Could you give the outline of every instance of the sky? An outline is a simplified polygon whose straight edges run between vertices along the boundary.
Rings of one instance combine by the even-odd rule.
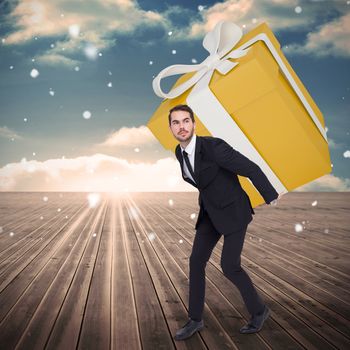
[[[266,22],[275,34],[287,59],[322,112],[325,120],[333,171],[297,189],[299,191],[349,191],[350,187],[350,120],[349,116],[350,86],[350,1],[304,0],[231,0],[223,1],[97,0],[0,0],[0,191],[191,191],[196,189],[182,180],[179,165],[173,153],[163,148],[146,126],[162,100],[152,91],[152,79],[164,68],[173,64],[192,64],[201,62],[208,56],[201,41],[219,20],[228,20],[238,24],[245,34],[261,23]]]

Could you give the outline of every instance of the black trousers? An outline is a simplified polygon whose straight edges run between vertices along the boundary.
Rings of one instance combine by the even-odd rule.
[[[204,307],[205,291],[205,268],[213,249],[222,235],[214,228],[214,227],[206,211],[204,211],[204,215],[197,229],[189,262],[189,305],[188,316],[197,321],[201,320]],[[224,242],[221,257],[221,267],[224,274],[238,289],[242,297],[248,311],[251,315],[262,312],[264,308],[264,302],[257,292],[250,278],[246,272],[241,266],[241,254],[247,227],[239,232],[235,232],[230,235],[224,236]]]

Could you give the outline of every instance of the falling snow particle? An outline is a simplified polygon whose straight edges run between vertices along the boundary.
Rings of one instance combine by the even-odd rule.
[[[241,26],[244,28],[246,28],[246,25],[244,24]]]
[[[259,238],[258,241],[261,242],[262,242],[262,238]]]
[[[98,235],[95,233],[94,232],[92,236],[95,237]]]
[[[170,200],[168,202],[170,206],[173,206],[174,202],[172,199],[168,199]]]
[[[135,148],[134,151],[138,153],[139,151],[140,153],[140,149],[139,148]]]
[[[200,12],[204,10],[204,6],[203,5],[199,5],[198,7],[198,11],[200,11]]]
[[[27,122],[27,118],[24,118],[24,122]]]
[[[181,243],[182,245],[183,241],[182,238],[181,240],[180,238],[179,243]]]
[[[317,202],[318,204],[317,200],[316,200],[312,202],[312,206],[317,206]]]
[[[344,152],[343,155],[345,158],[350,158],[350,151],[348,150]]]
[[[295,224],[295,232],[302,232],[303,231],[303,227],[300,223],[296,223],[298,224]]]
[[[302,8],[300,6],[296,6],[298,7],[295,7],[295,11],[298,15],[299,14],[302,12]]]
[[[172,54],[176,55],[175,54],[178,52],[176,50],[172,50]]]
[[[74,69],[75,71],[79,71],[80,69],[77,65]]]
[[[55,95],[54,89],[53,91],[52,88],[50,88],[49,93],[52,97],[53,96]]]
[[[191,219],[195,219],[196,215],[195,213],[192,213],[190,216]]]
[[[46,196],[44,196],[43,199],[43,201],[47,202],[48,201],[48,197]]]
[[[149,61],[149,65],[153,65],[153,61]]]
[[[257,19],[255,18],[254,19],[253,17],[252,22],[254,25],[257,21]]]
[[[194,65],[195,64],[197,63],[197,60],[194,58],[192,58],[191,61]]]
[[[68,216],[66,214],[65,218],[68,219]]]
[[[86,119],[90,119],[91,117],[91,112],[89,111],[84,111],[83,113],[83,117]]]
[[[3,228],[1,226],[0,229],[0,234],[3,232]]]
[[[56,46],[53,44],[51,44],[50,47],[53,48]]]
[[[36,69],[32,69],[30,74],[32,78],[35,78],[39,75],[39,71]]]
[[[325,229],[324,232],[324,233],[328,234],[329,233],[329,229]]]
[[[6,39],[4,38],[2,38],[2,43],[5,43],[6,41]]]
[[[84,50],[85,54],[88,58],[93,60],[96,59],[97,55],[97,48],[94,46],[90,44],[91,45],[87,45]]]
[[[151,240],[151,241],[155,239],[156,236],[154,232],[152,232],[149,234],[148,235],[149,240]]]
[[[58,208],[57,211],[60,212],[61,210],[61,208]]]
[[[72,37],[77,38],[79,35],[80,29],[79,25],[75,24],[74,25],[70,25],[69,28],[69,33],[71,36]]]
[[[112,82],[110,82],[106,85],[109,87],[112,87]]]
[[[31,155],[36,156],[36,153],[34,152],[31,153],[33,154]]]
[[[13,70],[14,66],[11,65],[9,68],[11,69],[9,70]]]
[[[10,232],[10,234],[9,234],[11,237],[14,236],[14,232]]]
[[[41,215],[40,220],[43,220],[45,218],[42,216]]]

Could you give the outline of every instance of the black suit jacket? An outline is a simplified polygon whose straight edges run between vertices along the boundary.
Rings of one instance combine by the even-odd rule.
[[[198,200],[200,207],[198,218],[195,227],[197,229],[205,208],[214,226],[221,234],[228,235],[243,228],[251,222],[253,218],[251,214],[255,214],[248,196],[241,186],[237,175],[241,175],[249,178],[255,187],[260,193],[267,204],[278,197],[278,194],[258,165],[253,162],[239,152],[234,149],[222,139],[214,137],[203,137],[196,135],[195,161],[194,170],[196,184],[190,178],[186,177],[183,171],[183,158],[180,145],[177,145],[175,152],[176,156],[180,163],[183,179],[194,186],[199,189],[199,196]]]

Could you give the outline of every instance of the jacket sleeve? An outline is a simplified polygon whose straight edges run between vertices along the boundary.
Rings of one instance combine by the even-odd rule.
[[[215,158],[216,161],[219,166],[229,171],[249,178],[255,187],[259,192],[262,196],[267,204],[278,197],[278,193],[272,185],[264,173],[258,165],[233,148],[226,142],[222,139],[216,138],[216,144],[214,148]]]

